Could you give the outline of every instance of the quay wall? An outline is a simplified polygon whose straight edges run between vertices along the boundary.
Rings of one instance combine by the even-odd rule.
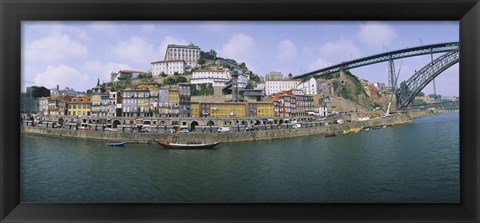
[[[216,141],[231,142],[266,140],[314,135],[321,135],[330,132],[339,132],[353,128],[363,127],[388,126],[405,124],[410,123],[412,119],[427,115],[425,112],[410,112],[406,113],[397,113],[395,117],[387,118],[375,118],[364,121],[349,122],[342,124],[310,127],[294,129],[281,129],[243,132],[214,132],[203,133],[199,132],[181,133],[161,133],[155,132],[145,133],[115,132],[89,131],[62,129],[45,128],[28,126],[21,126],[21,131],[25,134],[58,137],[85,140],[112,141],[127,141],[133,143],[152,143],[153,139],[164,140],[175,142],[212,142]]]

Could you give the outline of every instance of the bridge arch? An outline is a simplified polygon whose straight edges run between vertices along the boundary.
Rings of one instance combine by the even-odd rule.
[[[412,102],[416,95],[432,81],[436,77],[444,71],[453,65],[459,62],[459,49],[447,53],[439,57],[419,70],[411,77],[407,80],[402,82],[399,89],[396,93],[397,99],[397,107],[400,109],[406,108]]]

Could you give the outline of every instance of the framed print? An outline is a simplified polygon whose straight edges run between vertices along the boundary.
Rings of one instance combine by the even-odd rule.
[[[281,2],[225,1],[106,1],[2,1],[1,120],[1,191],[0,214],[2,222],[59,221],[93,222],[98,221],[324,221],[416,221],[477,222],[479,217],[478,194],[478,51],[479,7],[476,1],[401,1],[381,2],[321,1]]]

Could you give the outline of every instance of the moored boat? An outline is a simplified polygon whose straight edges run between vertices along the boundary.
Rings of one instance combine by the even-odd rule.
[[[167,141],[160,141],[155,139],[154,141],[158,143],[160,145],[165,148],[174,149],[207,149],[212,148],[220,143],[221,142],[207,143],[171,143]]]
[[[327,133],[326,132],[325,137],[334,137],[337,135],[334,133]]]
[[[118,147],[123,146],[128,142],[111,142],[106,144],[109,146],[115,146]]]

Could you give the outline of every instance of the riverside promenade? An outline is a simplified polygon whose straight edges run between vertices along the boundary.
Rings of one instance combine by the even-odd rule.
[[[131,132],[115,132],[91,131],[63,129],[47,128],[27,126],[21,126],[22,133],[33,135],[68,138],[82,140],[113,141],[126,141],[132,143],[152,143],[154,138],[155,139],[177,142],[209,142],[220,141],[225,143],[246,141],[269,140],[294,137],[316,135],[322,135],[326,133],[333,132],[341,133],[345,130],[356,128],[365,128],[381,126],[389,126],[407,124],[413,119],[427,115],[427,112],[409,112],[405,113],[397,113],[394,117],[384,118],[374,118],[363,121],[347,122],[343,124],[312,126],[304,126],[294,129],[275,129],[255,131],[225,132],[201,132],[179,133],[169,133],[149,132],[145,133]]]

